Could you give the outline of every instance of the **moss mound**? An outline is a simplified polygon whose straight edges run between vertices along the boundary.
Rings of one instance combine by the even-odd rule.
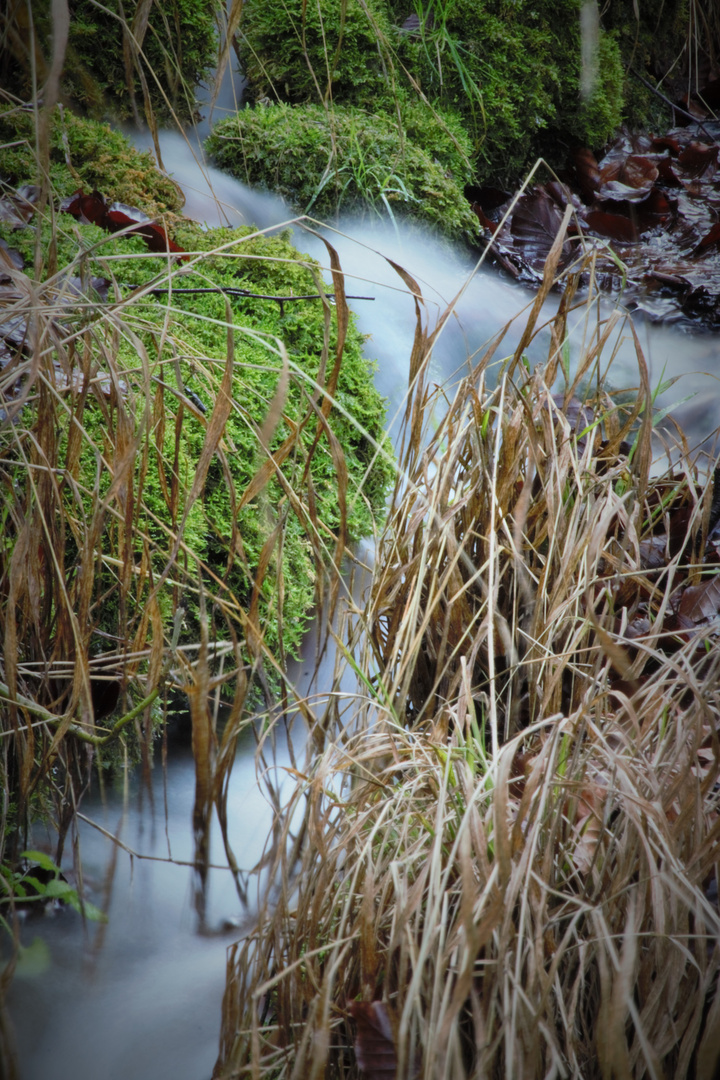
[[[467,174],[467,140],[458,128],[455,140],[429,117],[422,121],[417,110],[411,115],[418,131],[422,124],[427,146],[419,146],[392,117],[381,113],[374,115],[352,106],[336,106],[329,110],[313,105],[298,107],[281,105],[244,110],[218,124],[205,144],[220,166],[245,182],[278,191],[300,211],[323,217],[345,212],[396,213],[427,222],[452,237],[474,236],[478,227],[461,189]],[[452,166],[465,170],[465,175],[450,176]],[[432,142],[431,126],[439,132],[437,140]]]
[[[377,100],[378,88],[387,73],[387,40],[391,30],[386,6],[381,0],[337,2],[305,3],[300,0],[285,0],[277,5],[249,1],[244,4],[239,40],[239,54],[252,96],[293,103],[333,100],[348,104],[368,104]]]
[[[583,103],[580,96],[581,52],[580,21],[581,0],[454,0],[433,10],[433,17],[420,17],[418,32],[400,34],[397,56],[417,80],[427,97],[459,111],[476,146],[479,171],[502,181],[519,175],[538,152],[561,162],[564,155],[556,140],[570,137],[593,147],[602,146],[621,121],[623,101],[623,72],[618,48],[613,39],[601,31],[598,46],[598,77],[589,99]],[[396,17],[401,18],[403,5],[392,2]]]
[[[116,200],[139,208],[151,216],[168,211],[178,211],[183,203],[183,196],[176,184],[158,171],[150,153],[137,151],[121,133],[113,130],[106,124],[81,118],[67,110],[55,110],[50,127],[50,180],[53,193],[57,198],[69,195],[82,186],[86,191],[99,190],[111,201]],[[0,179],[13,189],[23,183],[37,180],[34,114],[21,110],[0,106],[0,141],[7,144],[0,160]]]
[[[196,113],[195,88],[210,75],[217,56],[217,18],[222,8],[218,0],[175,0],[147,5],[135,0],[109,0],[101,5],[88,0],[69,0],[70,28],[61,86],[65,98],[97,118],[111,113],[121,119],[133,116],[132,97],[141,113],[143,108],[142,78],[145,82],[153,109],[160,121],[175,116],[184,123]],[[52,29],[49,0],[33,0],[31,24],[25,3],[11,3],[3,21],[5,33],[0,44],[0,66],[4,84],[29,101],[34,97],[31,56],[37,68],[37,79],[41,85],[47,73],[51,49]],[[133,57],[132,40],[140,43],[140,51]]]
[[[93,549],[94,599],[81,630],[143,645],[154,579],[171,562],[171,573],[157,600],[166,635],[179,602],[187,608],[185,640],[198,640],[202,603],[222,638],[230,625],[241,640],[247,640],[249,615],[269,650],[279,657],[297,651],[315,595],[318,568],[327,562],[343,523],[350,541],[372,532],[375,518],[382,517],[392,469],[390,446],[383,432],[384,404],[373,385],[371,364],[362,356],[363,339],[351,317],[327,428],[318,423],[317,409],[335,361],[336,321],[333,317],[324,349],[325,317],[320,299],[283,303],[251,296],[229,296],[234,338],[231,408],[199,498],[191,507],[191,492],[225,374],[228,354],[225,293],[209,290],[226,288],[271,296],[316,296],[323,286],[317,266],[293,247],[287,237],[252,237],[252,229],[203,231],[190,223],[178,227],[177,240],[198,254],[191,267],[148,254],[141,238],[115,238],[60,214],[56,226],[57,261],[84,291],[79,299],[46,297],[56,338],[70,343],[54,356],[43,377],[57,390],[32,416],[27,406],[20,415],[26,436],[6,426],[6,456],[15,457],[17,440],[41,444],[51,406],[55,433],[43,457],[65,479],[61,503],[54,504],[64,539],[58,543],[71,597],[88,569],[88,548]],[[258,436],[277,396],[270,449],[278,463],[252,494],[249,488],[268,457]],[[0,235],[32,265],[35,229],[14,233],[2,225]],[[101,303],[88,283],[93,276],[113,278],[117,304]],[[123,497],[113,486],[119,464],[132,446],[132,470]],[[107,500],[102,526],[89,526]],[[158,286],[156,294],[134,292],[149,284]],[[376,457],[376,443],[383,445],[385,456]],[[176,536],[181,534],[180,548],[172,555]]]

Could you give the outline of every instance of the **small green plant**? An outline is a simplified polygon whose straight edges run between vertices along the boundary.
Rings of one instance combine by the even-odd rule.
[[[48,855],[38,850],[28,850],[20,853],[20,858],[26,861],[28,865],[23,869],[13,871],[4,866],[0,875],[2,886],[0,893],[0,906],[8,907],[20,901],[24,904],[32,906],[55,900],[68,905],[91,921],[106,922],[108,917],[97,907],[80,896],[77,890],[65,880],[60,869]],[[6,930],[10,933],[10,927],[5,917],[0,914],[0,918]],[[42,873],[42,877],[37,874],[38,868]]]

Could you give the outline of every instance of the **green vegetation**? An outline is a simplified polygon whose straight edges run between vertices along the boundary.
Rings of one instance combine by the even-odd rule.
[[[408,95],[441,113],[434,123],[442,130],[444,111],[460,116],[471,141],[475,171],[485,180],[514,180],[538,152],[561,164],[570,139],[599,148],[620,124],[623,105],[623,71],[615,39],[601,30],[598,47],[598,77],[588,101],[580,101],[580,0],[448,0],[425,11],[423,4],[416,4],[417,29],[399,30],[408,13],[407,6],[393,0],[368,7],[354,0],[340,6],[325,2],[306,6],[299,0],[286,0],[276,7],[250,1],[244,5],[241,46],[253,95],[283,102],[350,104],[396,117]],[[432,131],[426,126],[428,140],[416,138],[417,147],[433,156]]]
[[[149,152],[138,152],[120,132],[112,130],[109,125],[79,117],[68,110],[56,110],[51,118],[49,137],[50,184],[54,197],[61,198],[71,194],[81,187],[87,192],[98,190],[110,201],[116,200],[138,208],[151,215],[180,209],[184,200],[176,184],[158,171]],[[5,144],[0,161],[0,180],[11,189],[21,185],[40,181],[36,160],[35,117],[32,112],[0,105],[0,142]]]
[[[332,102],[370,107],[378,103],[378,97],[387,99],[387,89],[384,85],[389,57],[388,40],[390,33],[389,14],[382,0],[374,0],[361,4],[357,0],[341,3],[304,3],[300,0],[283,0],[278,5],[271,5],[259,2],[244,3],[241,26],[240,55],[252,95],[289,103]]]
[[[48,207],[26,227],[0,226],[10,258],[3,258],[3,415],[0,427],[0,597],[2,733],[0,787],[11,794],[0,809],[0,861],[14,868],[30,822],[44,814],[58,824],[57,864],[91,764],[150,762],[157,722],[178,692],[189,698],[199,789],[215,767],[220,801],[223,775],[231,767],[235,737],[260,708],[272,711],[286,660],[298,652],[313,605],[335,603],[348,543],[375,530],[393,473],[392,454],[383,430],[384,404],[372,383],[372,364],[362,356],[363,340],[345,303],[339,269],[328,284],[316,263],[296,250],[287,236],[264,237],[249,229],[208,231],[173,217],[176,241],[187,254],[153,255],[139,235],[114,236],[59,212],[53,189]],[[110,197],[131,191],[145,173],[148,210],[161,204],[149,159],[124,153],[121,140],[102,187]],[[56,161],[51,181],[63,192],[78,181]],[[233,702],[222,737],[217,732],[219,701]],[[207,706],[210,682],[216,690],[214,715]],[[103,128],[78,124],[80,138]]]
[[[477,169],[479,176],[506,181],[515,179],[540,152],[557,163],[563,163],[563,147],[555,145],[558,138],[566,141],[568,135],[595,148],[603,145],[621,121],[623,73],[618,50],[611,38],[601,33],[598,82],[588,103],[580,103],[580,0],[521,0],[517,3],[506,0],[453,0],[432,7],[432,17],[423,18],[421,5],[416,8],[420,19],[420,31],[400,35],[397,57],[412,74],[428,98],[460,111],[477,151]],[[395,17],[401,20],[402,4],[394,4]]]
[[[174,117],[185,123],[196,114],[196,87],[210,75],[217,57],[217,20],[222,8],[218,0],[171,0],[161,3],[153,2],[110,0],[101,5],[88,0],[69,0],[69,37],[61,86],[64,98],[97,118],[113,114],[122,120],[144,111],[144,82],[152,109],[161,121]],[[25,100],[33,100],[32,61],[36,64],[38,84],[43,85],[50,64],[52,35],[49,0],[35,0],[31,7],[16,0],[0,18],[3,33],[0,46],[0,68],[3,84]]]
[[[318,105],[295,106],[281,105],[242,110],[216,126],[206,145],[220,166],[248,183],[265,186],[285,196],[297,209],[321,218],[341,212],[397,213],[429,223],[452,237],[475,236],[478,224],[462,192],[462,180],[469,179],[467,161],[469,143],[455,122],[455,140],[431,120],[423,122],[418,109],[408,110],[409,131],[387,114],[374,115],[352,106],[336,106],[329,111]],[[422,149],[410,132],[424,136]],[[459,175],[450,175],[451,169],[462,170]]]
[[[381,515],[391,470],[384,456],[375,457],[375,442],[382,442],[383,404],[373,386],[371,367],[362,355],[362,338],[350,320],[329,423],[342,451],[347,472],[347,512],[340,509],[338,462],[325,434],[317,441],[317,419],[310,405],[329,376],[338,340],[334,327],[324,347],[324,307],[319,299],[284,303],[231,296],[229,301],[236,332],[231,412],[224,427],[221,451],[210,465],[202,495],[184,523],[183,550],[191,579],[204,566],[207,605],[213,596],[237,614],[249,608],[263,548],[272,535],[276,542],[257,602],[264,636],[271,650],[297,651],[316,586],[312,548],[331,550],[339,529],[349,541],[372,532],[375,515]],[[96,384],[82,411],[83,451],[74,462],[70,434],[79,417],[61,408],[56,419],[57,467],[74,475],[77,486],[65,489],[65,513],[92,516],[94,502],[107,496],[113,477],[109,447],[119,436],[120,413],[126,411],[134,429],[123,437],[136,440],[132,558],[141,562],[146,551],[158,575],[167,560],[168,540],[179,526],[199,463],[227,358],[225,288],[282,297],[315,296],[324,285],[316,265],[296,251],[286,237],[252,237],[252,229],[203,231],[187,222],[175,235],[198,256],[192,267],[169,268],[165,258],[149,256],[140,238],[113,239],[95,226],[78,226],[71,217],[59,217],[55,231],[44,230],[45,249],[54,234],[58,261],[84,277],[110,275],[120,292],[120,322],[104,317],[89,292],[89,309],[70,318],[73,335],[90,334],[98,357],[111,353],[114,377],[122,388],[116,416],[106,367],[100,363]],[[104,613],[97,626],[107,633],[136,636],[152,586],[151,576],[121,604],[117,573],[108,569],[96,582]],[[269,448],[273,453],[298,436],[283,464],[283,479],[268,477],[268,484],[241,508],[238,504],[261,463],[258,436],[286,364],[288,381]],[[117,524],[109,517],[100,544],[103,559],[128,559]],[[32,229],[16,233],[0,226],[0,234],[31,264],[35,239]],[[292,496],[312,484],[312,506],[290,512]],[[75,528],[68,530],[66,560],[72,566],[77,548]],[[198,603],[189,597],[191,635],[197,637]],[[7,430],[5,454],[17,459],[16,434]],[[172,589],[168,589],[160,607],[172,622]],[[178,293],[172,289],[217,289],[206,294]],[[158,295],[143,294],[142,286],[156,284]]]

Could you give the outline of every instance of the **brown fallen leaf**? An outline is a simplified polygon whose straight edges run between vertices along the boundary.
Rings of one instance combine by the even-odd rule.
[[[716,574],[695,586],[689,586],[683,591],[678,610],[678,615],[695,623],[712,620],[720,613],[720,575]]]
[[[358,1066],[367,1074],[369,1080],[395,1080],[397,1069],[397,1059],[393,1029],[385,1004],[379,1000],[371,1002],[352,1002],[349,1010],[356,1024],[355,1054]]]

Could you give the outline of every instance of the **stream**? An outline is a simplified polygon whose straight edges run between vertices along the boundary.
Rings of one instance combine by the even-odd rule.
[[[209,936],[198,936],[193,908],[191,819],[195,780],[188,741],[171,743],[165,770],[158,763],[152,777],[152,802],[137,776],[128,776],[125,791],[110,790],[102,801],[97,790],[81,804],[83,814],[143,858],[118,849],[112,881],[113,842],[88,821],[79,825],[87,897],[102,906],[105,889],[110,897],[108,925],[86,924],[70,908],[26,921],[21,932],[25,946],[38,936],[47,943],[51,964],[41,975],[17,974],[8,996],[22,1080],[129,1080],[209,1080],[217,1052],[226,949],[252,917],[240,902],[229,871],[211,870],[208,903]],[[451,385],[483,351],[484,345],[532,300],[532,294],[488,269],[475,270],[469,253],[459,253],[425,231],[386,221],[345,220],[325,234],[338,251],[349,293],[375,298],[350,302],[363,333],[368,334],[367,355],[378,362],[377,385],[388,400],[389,431],[396,435],[406,387],[407,366],[415,323],[414,301],[383,256],[400,262],[421,284],[430,323],[459,292],[454,314],[442,334],[432,360],[431,381]],[[692,335],[674,328],[640,323],[637,328],[654,385],[679,375],[687,376],[657,399],[661,407],[672,406],[695,446],[704,442],[718,424],[720,397],[718,341],[708,334]],[[252,224],[267,230],[288,223],[294,216],[277,197],[251,190],[200,161],[197,146],[178,133],[162,133],[163,164],[186,192],[185,214],[208,224]],[[261,855],[272,815],[256,781],[252,732],[238,750],[229,793],[230,836],[240,865],[249,869]],[[612,382],[617,386],[638,384],[635,353],[629,330],[619,330]],[[294,243],[327,267],[327,251],[318,237],[295,224]],[[522,315],[509,331],[496,357],[506,357],[520,338]],[[548,338],[540,334],[530,351],[531,363],[546,359]],[[225,863],[219,831],[212,837],[211,862]],[[277,784],[282,787],[287,751],[277,748]],[[584,329],[579,315],[571,346],[576,354]],[[296,669],[299,680],[311,678],[309,658]],[[149,146],[149,136],[134,135],[139,145]],[[322,671],[314,688],[322,692]]]

